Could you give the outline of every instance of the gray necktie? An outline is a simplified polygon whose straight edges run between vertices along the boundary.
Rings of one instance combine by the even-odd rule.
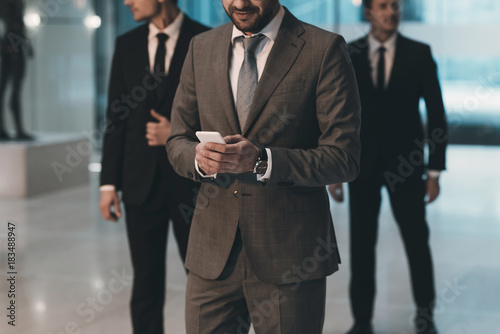
[[[244,60],[241,68],[239,74],[237,90],[237,105],[236,105],[241,129],[243,129],[247,119],[250,107],[251,106],[254,94],[258,81],[258,74],[257,63],[255,53],[256,48],[265,36],[261,34],[248,38],[241,37],[245,54],[244,55]]]

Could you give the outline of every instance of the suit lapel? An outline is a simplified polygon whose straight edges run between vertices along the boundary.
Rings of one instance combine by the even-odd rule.
[[[142,66],[140,69],[142,76],[146,66],[150,66],[149,62],[148,43],[149,26],[146,23],[141,30],[139,36],[138,34],[137,49],[139,52],[137,53],[138,59],[138,64],[141,64]]]
[[[131,50],[132,60],[129,67],[132,70],[136,71],[136,77],[135,82],[142,83],[144,78],[145,74],[150,72],[150,67],[148,46],[148,42],[149,28],[147,23],[140,28],[138,32],[136,42],[129,47],[133,48]],[[156,101],[157,101],[154,91],[148,91],[147,94],[148,109],[147,112],[149,116],[149,108],[157,105]]]
[[[245,126],[242,132],[243,136],[247,136],[250,130],[262,111],[264,106],[280,83],[293,65],[301,51],[305,42],[298,37],[305,31],[299,21],[287,10],[273,47],[267,61],[263,72],[255,91],[254,97]]]
[[[399,33],[396,41],[396,51],[393,65],[389,81],[388,90],[389,91],[392,89],[399,79],[399,74],[405,72],[400,70],[403,65],[405,57],[405,42],[403,37]]]
[[[366,84],[371,91],[375,90],[375,87],[372,78],[372,70],[369,55],[369,47],[368,36],[366,36],[362,41],[364,46],[361,50],[361,52],[359,56],[360,58],[360,73],[362,76],[362,80],[358,80],[365,83],[366,81]]]
[[[215,62],[214,67],[214,75],[218,97],[222,106],[222,109],[231,127],[231,133],[236,134],[241,133],[237,116],[236,117],[235,107],[229,75],[229,70],[231,58],[232,48],[231,38],[232,34],[232,23],[228,23],[224,28],[219,39],[215,43],[213,49]]]
[[[190,26],[191,20],[186,16],[185,16],[180,32],[175,49],[171,62],[169,71],[170,75],[177,75],[181,72],[181,68],[188,50],[190,41],[194,34],[191,31]]]
[[[133,42],[128,45],[128,49],[129,51],[127,57],[131,76],[136,78],[135,82],[142,82],[142,78],[144,77],[145,71],[149,72],[149,66],[148,39],[149,29],[147,23],[146,25],[141,26],[134,37]]]

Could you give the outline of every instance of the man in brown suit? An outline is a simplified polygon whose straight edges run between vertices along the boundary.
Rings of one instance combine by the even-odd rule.
[[[167,144],[168,156],[176,172],[190,179],[203,182],[198,195],[187,252],[186,267],[189,271],[186,299],[186,333],[247,333],[251,322],[257,333],[321,333],[324,321],[326,277],[338,269],[339,259],[325,185],[354,179],[358,173],[360,146],[359,138],[360,104],[356,82],[345,42],[341,36],[321,30],[298,20],[276,0],[223,0],[223,5],[232,22],[196,37],[192,41],[184,66],[172,111],[172,132]],[[227,144],[199,144],[195,132],[200,131],[219,131]]]

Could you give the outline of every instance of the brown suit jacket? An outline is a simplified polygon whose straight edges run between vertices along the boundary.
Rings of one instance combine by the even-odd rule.
[[[227,261],[239,224],[242,239],[247,255],[258,278],[266,283],[285,284],[326,277],[338,269],[339,259],[325,185],[350,181],[358,176],[360,148],[359,136],[360,118],[360,105],[356,81],[344,39],[340,36],[299,21],[287,9],[286,14],[258,85],[245,128],[240,129],[230,86],[229,76],[232,24],[227,24],[195,37],[191,43],[172,110],[172,132],[167,144],[168,156],[176,172],[185,177],[203,182],[194,167],[195,148],[198,143],[195,131],[219,131],[223,136],[240,134],[260,145],[270,148],[272,155],[272,171],[269,181],[264,185],[257,181],[254,174],[220,174],[216,179],[203,183],[198,196],[191,229],[186,266],[192,272],[207,279],[218,278]]]

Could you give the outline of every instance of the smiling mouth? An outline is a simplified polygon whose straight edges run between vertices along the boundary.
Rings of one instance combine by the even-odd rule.
[[[238,11],[236,10],[233,12],[235,16],[241,19],[247,19],[256,13],[256,11]]]

